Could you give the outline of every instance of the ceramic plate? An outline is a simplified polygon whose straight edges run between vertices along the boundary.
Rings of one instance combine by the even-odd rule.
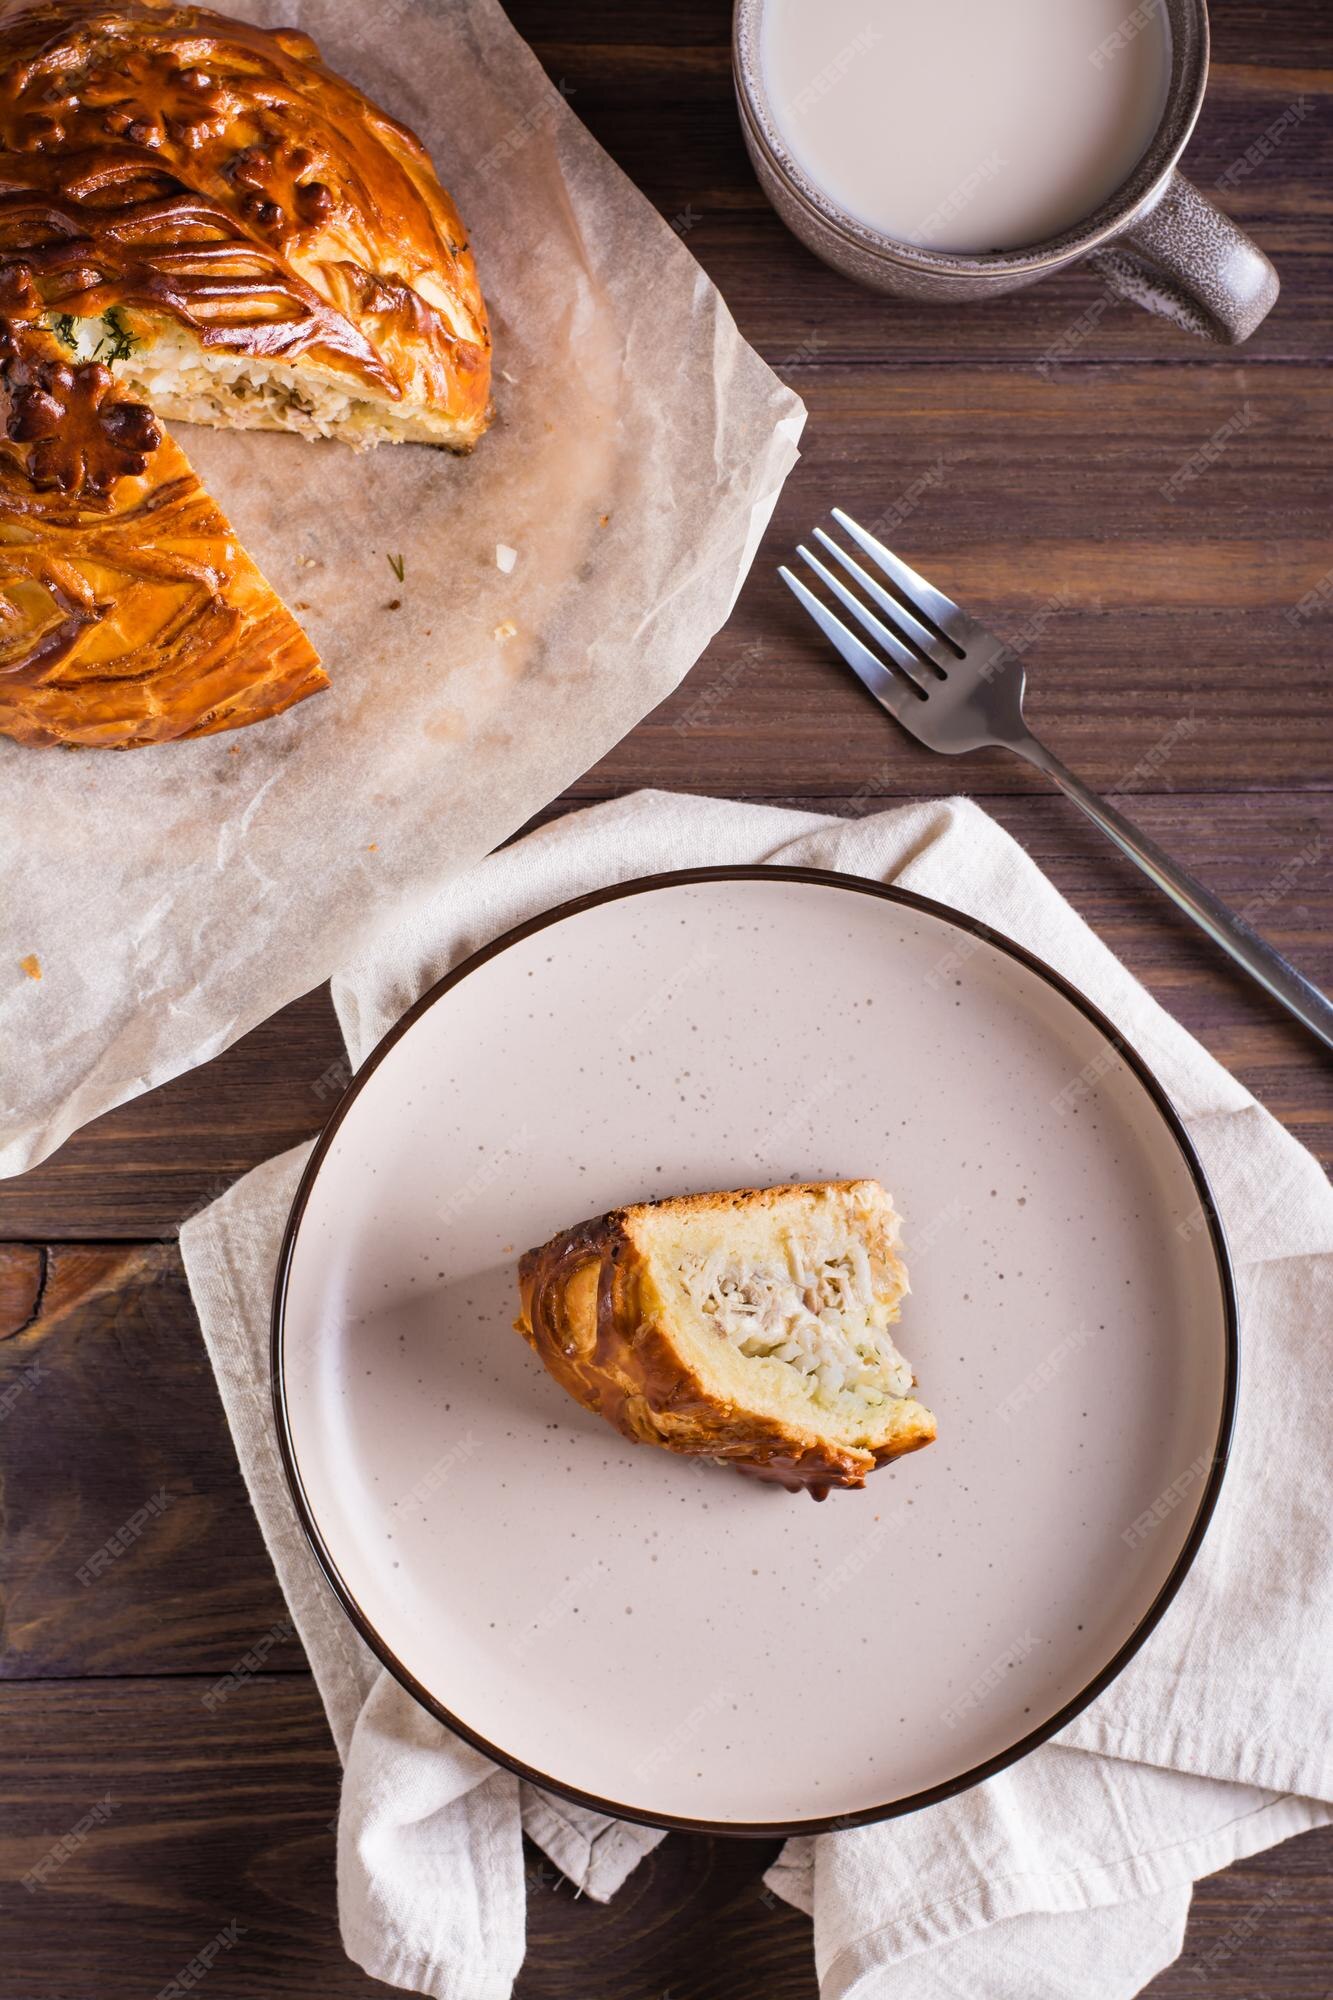
[[[274,1392],[293,1491],[317,1554],[361,1632],[406,1687],[465,1737],[543,1785],[630,1818],[747,1832],[810,1831],[913,1809],[987,1776],[1065,1723],[1118,1671],[1160,1615],[1197,1549],[1220,1482],[1235,1396],[1235,1310],[1227,1255],[1201,1170],[1160,1087],[1090,1005],[1029,955],[937,904],[848,877],[759,868],[658,877],[568,905],[492,944],[425,996],[361,1070],[313,1155],[290,1220],[274,1308]],[[898,1335],[939,1423],[939,1442],[822,1503],[628,1441],[565,1397],[514,1330],[516,1254],[608,1206],[681,1192],[865,1175],[880,1178],[900,1208],[912,1287]]]

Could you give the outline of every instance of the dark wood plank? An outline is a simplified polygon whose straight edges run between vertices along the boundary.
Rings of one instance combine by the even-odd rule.
[[[347,1075],[343,1051],[326,994],[297,1003],[210,1064],[109,1114],[72,1138],[49,1162],[0,1185],[0,1242],[172,1236],[180,1219],[210,1201],[245,1170],[315,1132],[330,1112]],[[988,796],[983,803],[1029,850],[1073,904],[1164,1004],[1326,1162],[1333,1165],[1333,1073],[1301,1030],[1238,973],[1119,857],[1065,800],[1046,793],[1031,797]],[[1323,791],[1242,795],[1139,795],[1131,780],[1125,802],[1144,828],[1252,920],[1315,979],[1333,985],[1333,795]],[[774,802],[850,815],[883,808],[912,791],[909,766],[925,756],[869,711],[885,759],[881,769],[866,765],[860,796],[825,797],[789,790]],[[678,771],[662,780],[686,791],[746,791]],[[707,729],[716,736],[730,733],[725,702],[708,714]],[[572,798],[538,816],[542,821],[585,801]],[[748,746],[735,735],[732,756],[744,761]]]
[[[325,1994],[332,2000],[389,1992],[346,1962],[339,1946],[334,1902],[334,1819],[337,1801],[337,1761],[312,1682],[304,1677],[250,1686],[210,1717],[200,1706],[200,1682],[54,1683],[0,1690],[0,1794],[4,1801],[0,1852],[6,1886],[0,1921],[0,1990],[24,2000],[135,2000],[158,1992],[231,1925],[243,1927],[235,1943],[219,1950],[206,1984],[210,1997]],[[100,1807],[101,1817],[66,1859],[52,1866],[52,1846]],[[43,1871],[30,1891],[21,1879],[33,1869]]]
[[[753,177],[735,119],[729,50],[730,8],[722,3],[678,9],[568,10],[523,0],[510,14],[600,142],[687,240],[692,251],[723,289],[744,333],[778,366],[816,332],[822,361],[873,360],[885,365],[963,365],[981,358],[1019,365],[1040,355],[1101,291],[1101,280],[1088,270],[1065,273],[992,303],[942,314],[934,308],[870,295],[825,269],[778,221]],[[1210,189],[1293,104],[1303,108],[1270,157],[1235,181],[1221,199],[1275,260],[1284,281],[1284,297],[1245,352],[1247,363],[1328,357],[1333,336],[1333,283],[1323,250],[1333,192],[1333,110],[1325,73],[1333,58],[1328,13],[1316,5],[1238,10],[1230,4],[1214,10],[1214,61],[1208,97],[1184,165],[1199,185]],[[1135,308],[1118,303],[1101,317],[1081,353],[1082,362],[1145,360],[1213,369],[1217,355]]]
[[[724,47],[730,32],[731,0],[673,0],[670,6],[621,0],[584,0],[573,10],[562,0],[511,0],[506,13],[541,55],[559,40],[590,46],[613,45],[627,67],[645,51]],[[1324,0],[1245,0],[1230,0],[1212,9],[1213,56],[1217,64],[1241,59],[1274,66],[1303,67],[1326,62],[1331,34]]]
[[[1202,380],[1174,370],[1104,370],[1092,395],[1083,379],[1045,383],[1032,373],[918,371],[888,378],[871,370],[815,370],[801,384],[811,403],[803,452],[733,617],[678,691],[574,787],[580,797],[647,783],[761,797],[791,794],[847,796],[873,781],[875,795],[1041,795],[1047,783],[1003,751],[950,760],[922,749],[885,721],[791,598],[775,569],[836,502],[867,523],[888,520],[887,539],[1002,636],[1025,646],[1031,723],[1090,785],[1111,792],[1167,737],[1171,758],[1149,790],[1292,789],[1333,785],[1329,635],[1333,627],[1333,551],[1326,528],[1333,496],[1333,388],[1303,370],[1256,371],[1224,364]],[[1254,417],[1207,472],[1167,497],[1162,490],[1197,448],[1246,408]]]
[[[22,1245],[0,1247],[0,1340],[23,1329],[31,1320],[40,1299],[45,1267],[44,1253],[38,1248]]]
[[[0,1791],[5,1813],[0,1848],[8,1890],[0,1920],[3,1991],[15,2000],[143,2000],[231,1925],[240,1933],[217,1953],[208,1977],[209,2000],[356,1999],[390,1991],[349,1965],[339,1947],[334,1899],[334,1817],[337,1806],[337,1762],[312,1681],[303,1676],[254,1680],[208,1718],[192,1683],[58,1683],[0,1689]],[[680,1839],[649,1859],[611,1908],[576,1898],[534,1850],[528,1850],[528,1960],[517,2000],[607,1992],[622,2000],[661,2000],[662,1991],[733,1994],[744,1978],[763,1978],[776,2000],[808,2000],[814,1989],[806,1920],[763,1892],[759,1878],[777,1845]],[[55,1843],[100,1805],[103,1817],[58,1866],[48,1860]],[[17,1885],[32,1869],[43,1871],[31,1893]]]
[[[323,1123],[347,1078],[342,1046],[326,987],[292,1004],[217,1058],[159,1090],[129,1102],[80,1131],[51,1160],[21,1177],[0,1182],[0,1241],[60,1237],[89,1240],[174,1235],[180,1220],[206,1206],[247,1169],[311,1136]]]
[[[313,1684],[305,1675],[255,1679],[202,1721],[197,1686],[188,1682],[54,1683],[0,1688],[0,1857],[8,1887],[0,1904],[1,1990],[18,2000],[144,2000],[234,1925],[236,1942],[219,1948],[207,1977],[208,2000],[361,2000],[390,1991],[349,1965],[338,1944],[333,1892],[337,1764]],[[776,1844],[672,1836],[644,1863],[609,1907],[577,1898],[533,1849],[528,1864],[528,1952],[516,1999],[715,2000],[816,2000],[809,1924],[765,1889],[761,1879]],[[1148,1991],[1158,2000],[1199,1991],[1202,1977],[1215,2000],[1326,2000],[1329,1960],[1326,1913],[1333,1880],[1333,1829],[1303,1837],[1200,1885],[1183,1959]],[[66,1859],[52,1865],[52,1848],[98,1806],[103,1813]],[[19,1883],[34,1868],[42,1872],[31,1893]]]
[[[102,1246],[53,1245],[44,1253],[45,1281],[39,1309],[25,1329],[0,1342],[0,1440],[4,1469],[4,1534],[0,1546],[0,1678],[186,1672],[220,1678],[259,1643],[269,1668],[305,1667],[247,1499],[174,1245],[150,1244]]]

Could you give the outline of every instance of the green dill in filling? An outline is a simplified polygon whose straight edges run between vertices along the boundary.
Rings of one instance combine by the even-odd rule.
[[[112,308],[101,317],[105,333],[94,352],[94,358],[106,360],[107,366],[128,358],[140,344],[128,331],[117,308]]]
[[[130,357],[142,343],[127,329],[119,309],[113,307],[101,316],[99,322],[82,319],[65,312],[48,315],[48,325],[59,343],[81,359],[101,361],[109,367]],[[89,352],[81,353],[86,340],[91,337],[93,328],[100,324],[100,335]]]

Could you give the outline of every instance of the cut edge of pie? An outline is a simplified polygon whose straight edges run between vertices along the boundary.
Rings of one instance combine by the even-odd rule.
[[[0,732],[29,747],[139,748],[239,728],[271,717],[328,685],[317,651],[247,552],[179,446],[99,362],[70,363],[47,333],[30,325],[0,322]]]

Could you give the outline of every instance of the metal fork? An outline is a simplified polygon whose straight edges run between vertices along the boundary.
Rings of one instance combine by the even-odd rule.
[[[1090,790],[1032,735],[1022,714],[1026,672],[1020,655],[927,581],[842,510],[835,508],[832,516],[872,565],[876,575],[820,527],[813,530],[832,567],[801,544],[797,553],[880,650],[868,646],[784,564],[778,571],[804,608],[881,706],[912,735],[932,750],[951,755],[996,746],[1009,749],[1051,777],[1083,812],[1227,953],[1324,1043],[1333,1050],[1333,1003],[1262,938],[1111,805]]]

